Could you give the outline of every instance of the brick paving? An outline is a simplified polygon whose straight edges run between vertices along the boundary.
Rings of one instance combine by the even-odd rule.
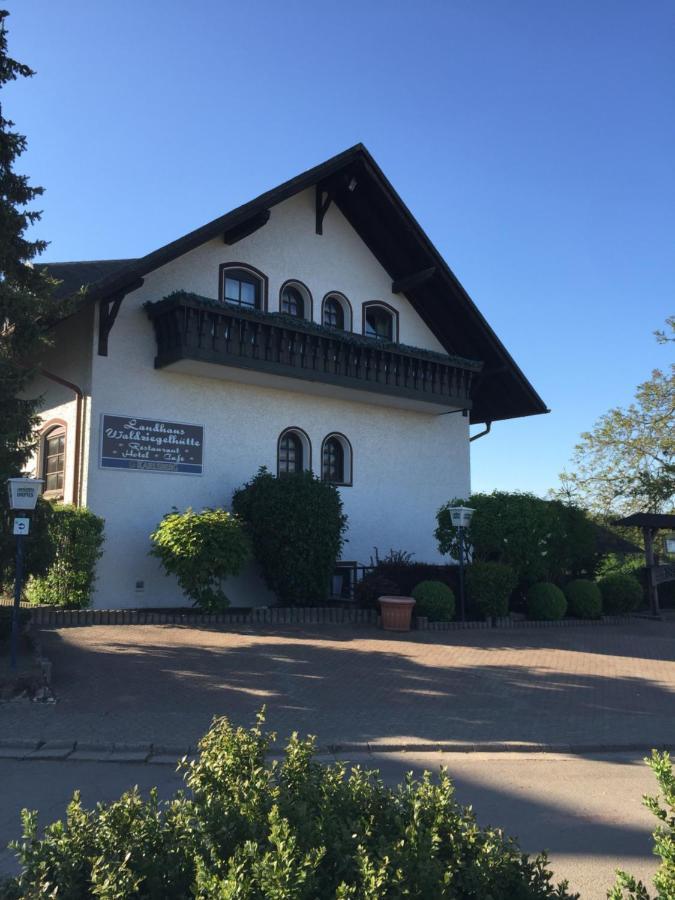
[[[633,621],[630,625],[529,631],[485,631],[389,635],[368,626],[276,626],[268,631],[242,626],[227,630],[163,625],[103,626],[41,631],[40,640],[54,667],[53,686],[58,702],[50,706],[25,702],[0,704],[0,738],[3,743],[22,740],[77,741],[86,744],[152,743],[167,748],[188,747],[205,731],[214,715],[228,715],[235,723],[251,724],[260,705],[266,704],[268,724],[285,737],[293,730],[318,735],[320,745],[370,744],[376,749],[405,745],[485,746],[493,743],[588,746],[675,746],[675,622]]]

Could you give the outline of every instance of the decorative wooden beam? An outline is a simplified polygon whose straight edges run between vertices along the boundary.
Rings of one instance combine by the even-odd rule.
[[[436,272],[436,267],[432,266],[409,275],[395,280],[392,284],[392,293],[397,294],[404,293],[425,283],[433,277]]]
[[[334,193],[332,189],[326,189],[322,184],[317,184],[316,189],[316,198],[315,202],[316,214],[316,234],[323,235],[323,220],[334,198]]]
[[[99,303],[99,328],[98,355],[104,356],[108,356],[108,338],[118,314],[122,301],[127,294],[141,287],[144,282],[142,278],[140,278],[129,286],[108,296],[101,299]]]
[[[223,236],[224,243],[228,245],[232,245],[263,227],[269,221],[271,213],[269,209],[265,209],[248,219],[234,226],[226,231]]]

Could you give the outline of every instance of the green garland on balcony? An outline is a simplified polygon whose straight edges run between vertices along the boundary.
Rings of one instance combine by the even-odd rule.
[[[336,338],[355,347],[373,347],[375,343],[372,338],[352,332],[330,328],[304,319],[299,319],[281,312],[264,312],[260,310],[245,308],[239,305],[206,297],[183,290],[176,290],[159,301],[145,303],[144,307],[151,317],[167,308],[183,303],[187,303],[216,310],[230,310],[244,315],[248,319],[271,323],[303,332],[310,332],[323,337]],[[387,341],[378,341],[376,347],[390,351],[406,353],[480,372],[483,366],[482,362],[454,355],[445,354],[423,348]]]

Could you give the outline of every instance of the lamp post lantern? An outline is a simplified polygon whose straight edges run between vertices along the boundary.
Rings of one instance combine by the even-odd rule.
[[[460,612],[461,621],[465,621],[465,593],[464,570],[464,557],[465,553],[464,538],[465,529],[469,527],[475,509],[462,506],[449,508],[452,525],[458,529],[459,551],[459,560]]]
[[[43,479],[26,478],[9,478],[8,482],[9,504],[11,510],[25,513],[14,517],[13,524],[13,533],[16,537],[16,556],[14,601],[12,617],[11,640],[11,668],[16,670],[19,626],[19,614],[23,575],[23,543],[30,530],[30,519],[28,514],[34,510],[38,499],[42,491]]]

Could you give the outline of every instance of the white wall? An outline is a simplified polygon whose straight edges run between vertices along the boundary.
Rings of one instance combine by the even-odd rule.
[[[86,504],[106,519],[106,549],[98,568],[97,607],[185,604],[173,580],[166,578],[149,554],[149,533],[169,509],[229,504],[232,492],[264,465],[275,471],[278,433],[290,426],[303,427],[312,441],[314,470],[318,472],[321,441],[328,432],[342,431],[352,442],[354,465],[353,486],[340,488],[349,520],[349,534],[342,558],[367,563],[375,545],[382,553],[393,547],[412,551],[421,562],[438,560],[433,534],[436,509],[449,498],[469,493],[468,420],[460,415],[426,414],[378,406],[365,402],[351,402],[154,369],[155,337],[142,305],[180,288],[217,298],[219,264],[230,261],[250,263],[269,277],[269,309],[277,310],[280,284],[293,277],[305,283],[314,296],[314,320],[320,321],[320,301],[331,289],[344,293],[353,305],[355,329],[361,330],[361,303],[381,299],[400,310],[400,342],[436,350],[444,349],[403,297],[391,294],[391,279],[334,206],[325,219],[323,237],[314,234],[314,194],[308,191],[274,208],[268,225],[231,247],[216,239],[149,275],[142,288],[126,297],[110,336],[108,357],[93,356],[91,429]],[[100,416],[103,412],[205,425],[204,475],[196,476],[102,469],[98,465]],[[274,601],[252,574],[226,587],[232,603],[240,606]],[[144,591],[135,591],[136,581],[144,581]]]

